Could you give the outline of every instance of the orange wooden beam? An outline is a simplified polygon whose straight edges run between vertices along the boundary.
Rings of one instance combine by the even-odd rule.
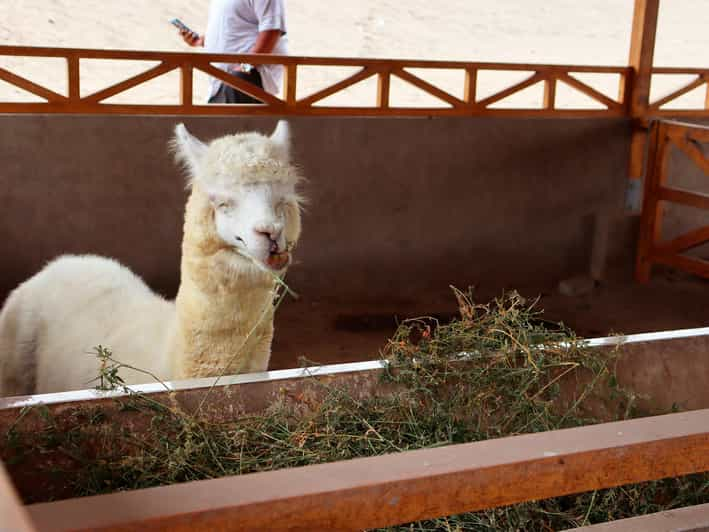
[[[30,519],[25,508],[19,498],[1,461],[0,464],[0,530],[10,532],[34,532],[35,528]]]
[[[56,530],[59,526],[70,529],[115,531],[146,530],[198,531],[203,530],[358,530],[385,526],[637,482],[709,470],[709,409],[437,448],[206,481],[32,505],[27,508],[40,530]]]
[[[649,108],[649,99],[659,7],[659,0],[635,0],[629,57],[629,65],[632,69],[632,79],[629,83],[630,91],[624,94],[628,99],[626,104],[630,117],[637,119],[646,116]],[[628,169],[628,177],[633,180],[642,178],[644,169],[643,165],[647,138],[647,132],[635,122],[631,136],[630,151]],[[635,186],[632,190],[639,191],[639,186]],[[630,204],[635,202],[635,198],[630,198]],[[631,210],[636,206],[630,205]]]

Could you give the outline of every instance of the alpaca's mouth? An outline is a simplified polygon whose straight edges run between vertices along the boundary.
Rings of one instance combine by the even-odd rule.
[[[290,262],[290,253],[287,249],[282,251],[271,251],[266,261],[267,266],[274,270],[281,270],[288,266]]]

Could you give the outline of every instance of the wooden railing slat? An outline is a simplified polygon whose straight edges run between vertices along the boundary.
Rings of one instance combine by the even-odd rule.
[[[656,246],[653,251],[653,256],[677,254],[681,253],[703,244],[709,240],[709,226],[705,226],[694,230]]]
[[[528,87],[546,79],[546,76],[538,72],[536,72],[525,80],[498,92],[478,102],[478,106],[485,108],[506,98]]]
[[[297,104],[303,106],[309,106],[318,101],[328,97],[372,76],[378,73],[378,71],[370,67],[363,67],[361,70],[350,76],[336,83],[298,100]]]
[[[660,200],[673,202],[701,209],[709,209],[709,194],[692,191],[679,188],[662,186],[658,191],[658,199]]]
[[[267,104],[274,106],[280,106],[285,103],[281,100],[255,85],[215,67],[210,64],[195,64],[193,67],[218,79],[247,94]]]
[[[544,94],[543,105],[545,109],[554,109],[555,105],[556,95],[556,78],[550,78],[544,81]]]
[[[476,105],[477,81],[477,69],[472,67],[466,67],[465,71],[464,86],[464,100],[468,106],[473,107]]]
[[[660,108],[666,104],[699,87],[707,82],[707,78],[703,75],[698,75],[697,78],[690,83],[680,89],[676,90],[652,103],[651,102],[650,109],[655,110]]]
[[[705,174],[709,176],[709,160],[699,148],[697,144],[691,141],[685,136],[671,137],[673,142],[673,143],[699,167]]]
[[[68,93],[69,99],[73,102],[78,101],[80,97],[81,80],[80,75],[80,58],[76,55],[67,56],[67,73]]]
[[[651,258],[653,262],[669,266],[703,278],[709,278],[709,261],[704,260],[697,257],[692,257],[678,254],[674,255],[652,255]]]
[[[68,101],[67,97],[57,93],[33,82],[23,77],[13,73],[3,68],[0,68],[0,79],[26,91],[36,95],[45,99],[50,103]]]
[[[189,107],[193,105],[193,89],[194,77],[192,67],[190,64],[183,64],[180,68],[181,83],[180,88],[180,101],[181,105]]]
[[[442,447],[325,464],[55,502],[28,506],[29,512],[41,530],[51,530],[59,523],[66,528],[101,530],[218,530],[228,526],[230,530],[277,529],[288,526],[298,530],[344,530],[374,528],[539,499],[709,470],[709,409]]]
[[[455,107],[460,107],[465,105],[465,102],[459,99],[447,92],[437,87],[415,75],[408,72],[402,68],[397,68],[392,71],[392,74],[411,84],[427,93],[448,103]]]
[[[82,102],[96,103],[119,94],[173,70],[179,67],[177,64],[163,62],[145,71],[106,88],[81,98]]]
[[[604,94],[566,73],[562,73],[558,75],[558,79],[569,85],[575,89],[604,105],[609,109],[617,108],[620,104]]]
[[[391,72],[387,70],[379,71],[377,75],[377,107],[385,109],[390,107],[390,90]]]

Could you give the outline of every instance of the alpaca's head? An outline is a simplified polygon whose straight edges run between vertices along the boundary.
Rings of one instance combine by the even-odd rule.
[[[290,252],[298,240],[301,228],[300,213],[300,198],[295,189],[299,179],[298,170],[290,163],[289,152],[290,143],[288,123],[281,120],[270,137],[255,133],[244,133],[226,136],[205,144],[190,134],[182,123],[177,126],[174,145],[178,158],[184,162],[189,172],[191,186],[198,187],[207,195],[212,209],[214,228],[219,239],[236,253],[249,256],[268,268],[277,272],[285,269],[291,261]]]

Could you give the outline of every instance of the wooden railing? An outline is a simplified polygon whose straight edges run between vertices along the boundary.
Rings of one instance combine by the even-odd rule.
[[[8,68],[0,68],[0,80],[44,100],[39,102],[22,102],[0,101],[0,113],[150,114],[234,114],[323,115],[456,115],[573,116],[621,116],[626,114],[626,102],[632,70],[627,67],[485,63],[441,61],[248,55],[226,55],[195,53],[124,51],[0,46],[0,58],[48,58],[63,59],[66,63],[67,89],[64,94],[22,76]],[[154,61],[157,65],[90,94],[82,94],[82,60],[120,61],[125,62]],[[105,101],[175,70],[180,72],[180,99],[177,105],[109,103]],[[213,66],[217,62],[246,62],[260,64],[283,64],[285,69],[283,98],[279,98]],[[235,106],[195,104],[194,79],[197,71],[219,79],[261,101],[262,105],[243,105]],[[353,67],[357,69],[354,73],[305,96],[298,97],[299,70],[303,67]],[[376,100],[365,106],[327,105],[322,101],[370,78],[375,78],[377,83]],[[391,88],[393,80],[401,80],[440,103],[434,107],[410,107],[398,105],[391,97]],[[478,86],[479,75],[484,72],[527,73],[526,78],[483,97]],[[443,69],[463,74],[463,84],[456,95],[419,75],[412,73],[411,69],[422,71]],[[613,74],[618,78],[615,96],[610,96],[579,79],[576,74]],[[543,99],[536,108],[506,105],[510,98],[537,84],[543,85]],[[557,90],[559,83],[587,98],[591,104],[577,107],[558,105]]]
[[[701,148],[702,144],[709,145],[709,127],[666,121],[657,121],[651,125],[647,174],[645,179],[643,207],[640,222],[640,231],[636,267],[636,279],[640,282],[648,282],[653,262],[663,264],[697,275],[709,278],[709,261],[696,257],[685,255],[685,253],[709,241],[709,225],[698,228],[664,243],[661,234],[663,211],[663,202],[671,202],[709,211],[709,194],[668,186],[668,160],[671,146],[676,147],[698,166],[709,179],[709,159]]]
[[[692,76],[694,79],[677,89],[673,89],[667,94],[651,102],[647,114],[652,117],[673,116],[709,116],[709,69],[671,68],[654,68],[652,71],[653,79],[657,80],[659,76]],[[700,91],[701,100],[698,105],[688,106],[679,109],[675,105],[678,99],[694,91]],[[672,108],[667,107],[672,104]]]
[[[38,530],[70,529],[75,530],[361,530],[668,477],[709,471],[709,409],[678,413],[344,461],[125,492],[27,505],[26,510]],[[155,384],[143,387],[154,401],[167,402],[191,413],[209,394],[212,407],[204,413],[212,421],[228,421],[237,412],[244,416],[267,409],[275,397],[308,397],[316,404],[326,389],[322,383],[346,388],[355,398],[388,393],[381,380],[382,363],[370,362],[229,377],[212,389],[213,378],[171,383],[172,393]],[[590,340],[589,345],[602,349],[615,349],[619,343],[624,353],[621,363],[645,367],[673,359],[667,371],[649,379],[634,371],[623,371],[629,380],[620,382],[641,395],[664,383],[668,376],[686,375],[684,385],[689,391],[701,385],[701,375],[680,370],[703,356],[709,344],[709,328]],[[99,407],[107,426],[128,426],[141,441],[150,427],[154,412],[125,407],[132,397],[118,392],[97,399],[96,393],[87,391],[0,400],[0,426],[40,430],[44,417],[21,416],[23,409],[32,404],[43,404],[59,431],[75,422],[76,413]],[[30,462],[7,464],[17,475],[19,491],[48,498],[62,498],[62,486],[69,486],[56,471],[56,456],[49,452],[35,454]],[[706,397],[692,397],[692,407],[706,407]],[[677,396],[667,399],[683,403],[683,397]],[[17,498],[6,486],[6,497]],[[105,437],[104,427],[95,428]]]
[[[28,506],[30,517],[39,530],[52,530],[57,522],[67,529],[114,531],[139,530],[244,530],[361,530],[386,526],[626,484],[709,470],[709,410],[697,411],[463,444],[196,482]]]
[[[632,89],[634,69],[629,67],[498,63],[385,59],[244,55],[0,46],[0,59],[29,60],[43,58],[63,60],[65,64],[66,91],[57,91],[21,75],[12,68],[0,68],[0,80],[43,101],[19,102],[0,98],[0,113],[142,114],[235,114],[322,115],[445,115],[472,116],[482,115],[576,117],[591,116],[630,116],[629,95]],[[709,116],[709,69],[675,68],[653,68],[653,78],[675,76],[694,76],[691,81],[650,103],[643,117],[682,116]],[[243,62],[284,65],[284,95],[277,97],[215,67],[218,62]],[[224,106],[195,104],[195,76],[197,72],[217,78],[261,101],[261,105]],[[92,93],[81,94],[87,78],[81,61],[111,61],[132,64],[149,61],[157,64],[138,74],[132,75]],[[179,72],[179,102],[175,104],[150,103],[146,104],[112,103],[106,101],[172,72]],[[298,96],[299,72],[302,67],[319,67],[324,71],[337,67],[356,68],[355,72],[306,95]],[[376,95],[369,104],[329,105],[323,101],[372,78],[376,80]],[[406,106],[391,98],[392,80],[400,80],[438,103],[434,106]],[[526,73],[526,77],[488,95],[481,95],[479,79],[481,73]],[[426,79],[422,71],[441,70],[462,74],[462,85],[452,91]],[[578,78],[582,75],[617,75],[614,97]],[[543,86],[543,96],[537,105],[515,105],[511,98],[536,85]],[[559,105],[557,90],[559,83],[587,100],[586,104]],[[705,92],[701,103],[677,109],[677,99],[704,88]]]

